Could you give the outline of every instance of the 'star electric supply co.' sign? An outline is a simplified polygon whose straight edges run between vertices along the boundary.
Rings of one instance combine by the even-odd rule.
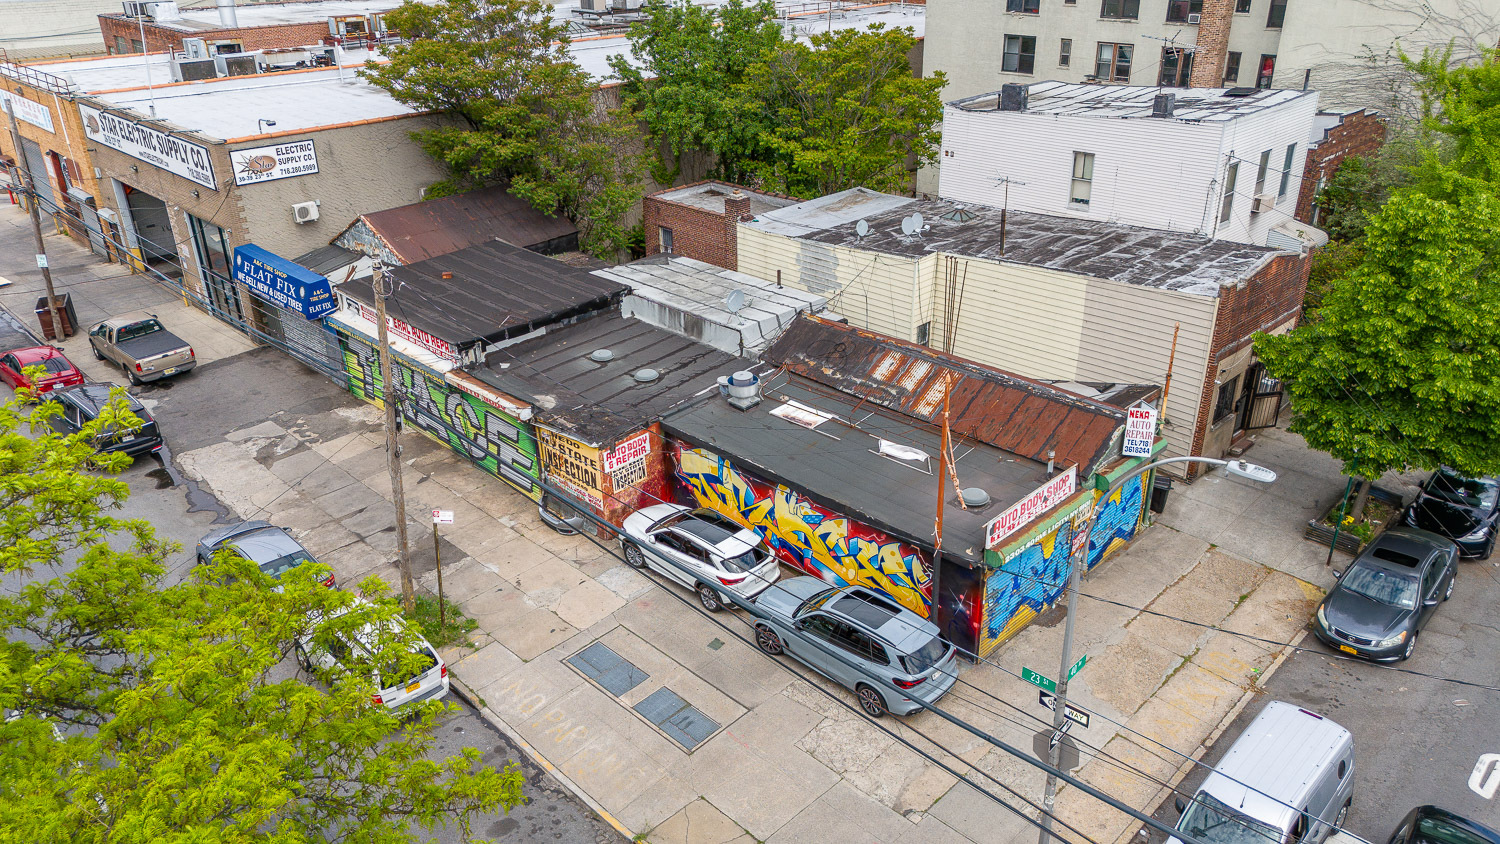
[[[308,319],[317,319],[335,310],[337,306],[329,281],[324,277],[250,243],[235,249],[233,264],[234,278],[260,297],[280,307],[297,311]]]
[[[986,527],[986,548],[992,549],[999,545],[1004,539],[1076,492],[1076,467],[1070,467],[1066,472],[1053,478],[992,520]]]
[[[191,142],[128,119],[86,106],[79,105],[87,137],[104,145],[213,190],[217,190],[209,148],[201,144]]]
[[[0,100],[8,100],[17,119],[28,123],[50,132],[55,132],[54,125],[50,109],[42,104],[4,90],[0,90]],[[0,105],[0,112],[5,109]]]
[[[269,146],[230,151],[230,158],[236,185],[244,185],[318,173],[318,164],[313,140],[304,140]]]

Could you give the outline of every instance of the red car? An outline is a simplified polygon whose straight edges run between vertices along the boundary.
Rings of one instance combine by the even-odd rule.
[[[81,371],[69,361],[59,349],[49,346],[15,349],[0,355],[0,380],[13,389],[32,388],[43,394],[56,389],[84,384],[84,377]],[[45,374],[37,384],[33,385],[24,372],[26,368],[40,366],[45,370]]]

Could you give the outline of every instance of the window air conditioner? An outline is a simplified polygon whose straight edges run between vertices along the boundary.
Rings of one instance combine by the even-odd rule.
[[[294,220],[297,224],[303,224],[315,221],[319,219],[319,202],[315,200],[306,202],[294,203],[292,209]]]
[[[1201,19],[1201,14],[1191,14],[1191,13],[1187,15],[1187,24],[1199,24]]]
[[[1252,213],[1259,213],[1273,209],[1276,201],[1276,194],[1261,194],[1254,197],[1254,201],[1252,207]]]

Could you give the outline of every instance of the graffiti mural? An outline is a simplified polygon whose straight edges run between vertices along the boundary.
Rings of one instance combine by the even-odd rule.
[[[1091,570],[1106,557],[1130,542],[1134,537],[1142,519],[1146,478],[1142,476],[1128,483],[1107,500],[1098,503],[1099,510],[1090,535],[1088,569]]]
[[[925,617],[929,616],[929,561],[920,550],[827,510],[785,486],[772,485],[741,472],[723,458],[705,450],[693,448],[676,443],[677,478],[697,505],[712,508],[757,532],[784,562],[836,585],[860,584],[889,595],[907,608]]]
[[[392,373],[400,388],[399,411],[406,422],[465,457],[485,471],[505,481],[533,499],[540,498],[536,439],[524,424],[479,399],[405,364],[399,355],[391,355]],[[358,397],[378,404],[383,395],[377,354],[373,346],[341,331],[336,333],[343,353],[349,391]]]
[[[1071,520],[1063,520],[1055,529],[1032,542],[1005,562],[1001,568],[989,572],[985,582],[980,654],[986,654],[997,645],[1023,628],[1063,594],[1069,576],[1073,529]]]

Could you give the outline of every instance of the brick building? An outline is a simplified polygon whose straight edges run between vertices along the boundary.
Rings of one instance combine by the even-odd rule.
[[[364,45],[385,35],[383,14],[399,5],[395,0],[323,0],[316,2],[260,3],[251,5],[182,10],[169,2],[150,6],[156,12],[139,17],[118,13],[97,16],[106,51],[112,54],[140,53],[143,48],[149,52],[172,52],[184,50],[184,38],[203,40],[209,54],[303,47],[337,36],[350,46]]]
[[[645,197],[642,204],[643,224],[646,240],[646,254],[669,253],[690,258],[731,270],[737,269],[736,230],[739,222],[771,210],[794,204],[799,200],[781,195],[761,192],[722,182],[709,180],[657,192]]]
[[[1345,113],[1319,112],[1315,126],[1314,137],[1308,150],[1295,214],[1295,218],[1314,226],[1319,224],[1319,210],[1316,203],[1317,196],[1347,158],[1354,156],[1364,157],[1375,153],[1385,142],[1386,124],[1380,114],[1366,108]]]

